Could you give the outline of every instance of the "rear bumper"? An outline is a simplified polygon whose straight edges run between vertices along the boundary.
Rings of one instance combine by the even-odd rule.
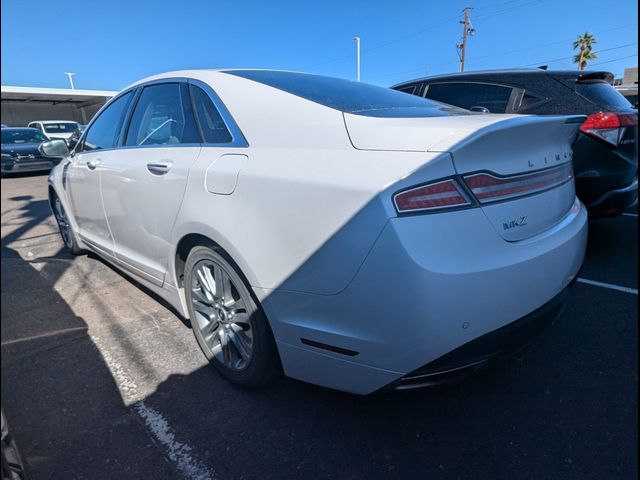
[[[637,198],[637,127],[631,136],[636,138],[633,142],[627,145],[614,148],[583,134],[579,135],[574,145],[574,168],[576,180],[576,189],[578,196],[587,207],[590,218],[613,216],[619,214]],[[631,133],[626,131],[627,137]]]
[[[626,209],[635,203],[638,198],[638,180],[636,176],[632,183],[622,188],[616,189],[605,193],[597,200],[588,206],[590,217],[594,218],[614,216],[621,214]]]
[[[439,358],[397,380],[385,388],[392,390],[407,390],[440,385],[457,381],[470,374],[495,362],[510,356],[534,341],[560,314],[568,296],[568,288],[564,288],[559,294],[546,304],[522,318],[512,323],[477,338],[459,347]]]
[[[275,334],[285,374],[303,381],[360,394],[371,393],[455,351],[466,344],[530,315],[560,295],[576,276],[583,262],[587,236],[587,211],[578,204],[557,224],[541,234],[523,241],[509,242],[502,239],[479,208],[443,214],[397,218],[388,222],[353,281],[340,293],[333,295],[317,295],[281,289],[256,290]]]

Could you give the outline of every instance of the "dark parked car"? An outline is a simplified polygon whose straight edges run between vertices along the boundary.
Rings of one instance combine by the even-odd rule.
[[[43,142],[48,140],[45,135],[35,128],[13,127],[6,127],[1,129],[1,166],[0,171],[3,176],[8,173],[16,172],[14,173],[29,171],[43,171],[51,169],[56,163],[56,159],[44,158],[38,150],[39,145]]]
[[[574,144],[574,167],[578,197],[587,205],[591,217],[617,215],[637,200],[638,121],[637,112],[625,98],[612,87],[613,73],[598,71],[583,72],[573,71],[548,71],[540,69],[473,72],[429,77],[401,83],[391,88],[479,112],[537,115],[585,115],[586,119]]]

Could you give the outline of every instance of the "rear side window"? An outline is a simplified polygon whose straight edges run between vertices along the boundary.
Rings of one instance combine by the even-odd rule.
[[[416,93],[416,85],[408,85],[410,86],[406,86],[395,89],[401,92],[407,93],[412,95]]]
[[[605,82],[578,82],[575,87],[576,92],[585,97],[589,100],[605,109],[611,110],[622,109],[630,109],[632,106],[629,101],[609,84]]]
[[[232,137],[220,113],[207,93],[197,86],[191,85],[190,88],[194,107],[203,137],[206,143],[219,144],[228,143],[232,141]]]
[[[127,110],[133,94],[132,92],[128,92],[115,100],[106,107],[95,120],[87,131],[83,142],[82,151],[88,151],[113,148],[118,143],[118,135],[121,130],[124,115]]]
[[[429,84],[426,92],[425,97],[430,99],[468,109],[475,107],[484,107],[493,113],[505,113],[507,109],[513,88],[490,84],[451,82],[453,83],[443,83]]]
[[[201,142],[189,98],[186,84],[172,83],[163,83],[144,87],[133,112],[127,134],[125,145],[132,146],[168,145],[197,143]]]

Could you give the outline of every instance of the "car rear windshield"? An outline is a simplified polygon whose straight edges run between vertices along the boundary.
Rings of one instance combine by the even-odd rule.
[[[14,144],[37,143],[43,142],[47,140],[42,133],[35,129],[20,129],[2,128],[1,133],[1,144]]]
[[[78,124],[74,123],[46,123],[43,125],[46,133],[72,133],[78,128]]]
[[[387,88],[330,77],[295,72],[249,70],[225,71],[225,73],[255,81],[311,101],[343,112],[361,115],[379,117],[433,117],[469,113],[468,111]]]
[[[629,101],[609,84],[605,82],[600,81],[598,82],[577,82],[575,88],[578,93],[594,103],[595,103],[605,109],[612,110],[616,110],[621,109],[626,110],[632,108],[632,106]]]

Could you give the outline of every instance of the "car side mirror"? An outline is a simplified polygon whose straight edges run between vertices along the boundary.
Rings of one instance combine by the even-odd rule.
[[[45,157],[64,157],[68,156],[70,152],[68,147],[66,141],[62,139],[56,139],[41,143],[38,148],[39,152]]]
[[[490,113],[490,111],[488,108],[481,106],[474,106],[470,108],[470,111],[475,112],[486,113]]]

